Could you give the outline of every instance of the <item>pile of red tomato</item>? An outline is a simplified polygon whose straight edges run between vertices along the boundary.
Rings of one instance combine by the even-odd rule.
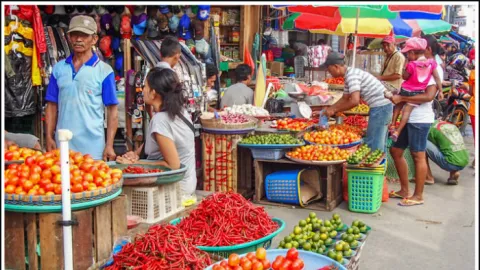
[[[10,164],[5,171],[4,176],[5,193],[9,194],[28,195],[57,195],[62,193],[61,184],[60,151],[58,149],[53,151],[42,154],[41,153],[26,157],[23,164]],[[70,176],[71,192],[75,193],[94,190],[107,187],[120,181],[122,175],[122,171],[118,169],[110,169],[108,165],[103,161],[94,161],[90,155],[82,155],[81,153],[70,151]],[[14,146],[10,146],[9,151],[15,151],[18,149]]]
[[[342,77],[339,77],[335,78],[327,78],[323,81],[329,84],[336,84],[343,85],[344,83],[344,78]]]
[[[231,254],[228,259],[221,262],[217,264],[213,265],[212,269],[215,270],[267,270],[271,269],[276,270],[301,270],[304,268],[304,264],[303,260],[299,258],[298,252],[295,248],[291,248],[286,254],[286,256],[277,256],[275,260],[271,265],[270,261],[266,257],[266,250],[263,248],[258,248],[255,254],[252,252],[241,258],[236,254]]]
[[[348,144],[359,140],[362,138],[358,134],[350,131],[345,131],[341,129],[329,129],[331,130],[318,131],[306,133],[304,136],[305,140],[309,141],[309,142],[318,144],[337,145]]]
[[[30,156],[37,156],[42,155],[42,152],[38,151],[28,148],[20,148],[16,145],[12,145],[7,149],[6,150],[4,155],[5,161],[15,161],[22,160],[22,162],[26,158]]]
[[[312,120],[311,120],[300,118],[299,119],[285,118],[286,119],[278,120],[276,122],[276,128],[279,130],[301,131],[303,131],[317,123],[318,123],[318,119]]]

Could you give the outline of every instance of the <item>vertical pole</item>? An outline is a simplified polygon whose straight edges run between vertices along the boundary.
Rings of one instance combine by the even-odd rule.
[[[62,216],[64,224],[63,225],[63,237],[64,259],[64,269],[69,270],[73,270],[73,259],[72,236],[72,224],[65,224],[71,221],[71,208],[70,185],[69,145],[68,144],[69,140],[71,140],[73,135],[71,131],[63,129],[58,131],[58,138],[60,142],[60,155],[61,167],[62,189]]]
[[[358,25],[360,13],[360,7],[357,7],[357,13],[355,27],[354,44],[353,52],[352,63],[352,67],[355,67],[356,53],[356,47],[358,35]]]

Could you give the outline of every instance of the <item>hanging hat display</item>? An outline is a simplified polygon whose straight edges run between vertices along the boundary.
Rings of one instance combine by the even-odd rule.
[[[131,15],[135,14],[134,13],[135,7],[135,5],[127,5],[124,7],[126,7]]]
[[[176,5],[173,5],[171,9],[173,14],[175,14],[175,15],[180,13],[181,11],[180,6]]]
[[[123,69],[124,60],[123,53],[119,52],[118,52],[116,53],[115,54],[115,63],[114,67],[115,69],[118,73],[120,77],[123,77],[124,70]]]
[[[209,18],[210,10],[210,5],[199,5],[198,8],[197,18],[202,21],[204,21],[208,19]]]
[[[130,39],[132,35],[131,21],[130,16],[126,15],[123,15],[121,18],[120,31],[121,37],[124,39]]]
[[[146,7],[147,6],[141,5],[137,6],[135,6],[134,12],[133,14],[138,16],[139,15],[143,13],[145,13]]]
[[[85,10],[85,6],[76,6],[77,11],[80,13],[84,13],[86,9]]]
[[[115,11],[115,6],[109,5],[107,5],[106,8],[109,14],[110,13],[114,13]]]
[[[147,15],[144,13],[143,13],[139,15],[133,15],[131,20],[133,28],[133,34],[139,36],[143,35],[145,31],[147,24]]]
[[[120,15],[124,13],[125,11],[125,6],[121,5],[119,6],[115,6],[115,13]]]
[[[116,52],[121,51],[120,46],[120,38],[118,37],[114,37],[112,38],[112,42],[111,44],[112,50]]]
[[[110,58],[113,54],[113,52],[111,48],[111,44],[112,40],[111,36],[103,36],[100,41],[99,48],[106,59]]]
[[[112,18],[112,24],[114,31],[114,35],[118,36],[120,33],[121,16],[120,14],[115,14]]]
[[[73,14],[71,13],[75,12],[75,6],[71,5],[66,5],[65,4],[64,9],[67,14]]]
[[[55,6],[53,5],[48,5],[44,6],[44,12],[49,15],[52,15],[55,11]]]
[[[191,27],[191,22],[190,17],[186,14],[184,14],[180,20],[179,22],[178,29],[178,36],[183,39],[186,40],[191,39],[192,37],[192,33],[190,29]]]
[[[156,17],[158,11],[158,7],[156,6],[147,6],[147,13],[149,17]]]
[[[84,5],[85,11],[86,14],[91,14],[93,12],[94,8],[94,6],[89,5],[86,5],[85,7]]]

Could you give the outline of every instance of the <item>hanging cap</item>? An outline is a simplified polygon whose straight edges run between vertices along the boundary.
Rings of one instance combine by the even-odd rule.
[[[132,34],[131,21],[130,17],[127,15],[123,15],[121,18],[120,31],[121,37],[125,39],[130,39]]]
[[[67,14],[70,14],[74,12],[75,10],[75,6],[71,5],[66,5],[65,4],[64,9]]]
[[[111,46],[114,51],[116,51],[120,49],[120,38],[118,37],[113,37],[112,40]]]
[[[344,65],[345,63],[345,57],[344,55],[337,52],[332,52],[330,53],[329,53],[323,65],[320,66],[326,68],[329,66],[332,65]]]
[[[179,14],[181,11],[180,7],[177,5],[173,5],[171,9],[172,9],[172,13],[175,14]]]
[[[194,14],[198,14],[199,6],[197,5],[192,5],[191,8],[191,13]]]
[[[169,20],[169,21],[168,25],[171,31],[175,33],[177,32],[179,24],[180,19],[176,16],[172,16]]]
[[[209,18],[210,10],[210,5],[199,5],[198,8],[197,18],[202,21],[204,21],[208,19]]]
[[[125,11],[125,6],[121,5],[122,6],[115,6],[115,13],[120,15],[124,13]]]
[[[184,14],[180,20],[179,22],[178,29],[178,33],[180,38],[187,40],[192,38],[192,34],[190,29],[191,25],[191,21],[189,16],[186,14]]]
[[[149,17],[156,17],[157,11],[158,13],[158,8],[155,6],[147,6],[147,13]]]
[[[119,73],[120,77],[123,77],[123,61],[124,63],[123,53],[116,53],[115,56],[115,70]]]
[[[427,46],[427,42],[425,39],[421,38],[413,37],[414,38],[410,38],[406,41],[405,46],[401,51],[403,53],[405,53],[411,50],[425,50]]]
[[[106,11],[105,7],[101,5],[97,5],[96,7],[95,5],[95,10],[98,15],[102,15],[107,12]]]
[[[84,33],[90,35],[96,34],[97,30],[97,26],[95,21],[92,17],[84,15],[80,15],[73,17],[70,22],[68,33],[76,31]]]
[[[147,34],[149,38],[154,38],[158,36],[158,21],[154,18],[150,17],[147,21]]]
[[[101,29],[106,32],[107,35],[112,35],[114,32],[112,21],[113,19],[111,14],[109,13],[105,13],[107,14],[102,15],[100,20],[101,24]]]
[[[133,30],[134,35],[140,36],[144,34],[147,24],[147,15],[144,13],[143,13],[138,16],[132,16],[132,20]]]
[[[44,12],[49,15],[53,14],[55,11],[55,6],[53,5],[48,5],[44,6]]]
[[[142,5],[138,5],[140,6],[135,6],[134,11],[134,13],[132,14],[137,15],[141,15],[139,14],[145,13],[146,6]]]
[[[60,15],[56,14],[52,14],[48,20],[48,25],[53,26],[58,26],[58,25],[60,21]]]
[[[126,7],[129,11],[131,15],[132,14],[133,16],[135,9],[135,5],[126,5]]]
[[[120,14],[115,14],[112,18],[112,24],[115,34],[119,34],[120,28],[121,19]]]
[[[115,6],[109,5],[107,5],[106,8],[109,14],[110,13],[114,13],[115,11]]]
[[[112,40],[111,36],[103,36],[100,41],[99,48],[101,51],[105,58],[110,58],[113,54],[113,52],[111,48],[111,44]]]
[[[86,5],[88,6],[83,6],[85,9],[85,13],[88,14],[92,13],[94,9],[94,7],[90,5]]]
[[[170,11],[169,6],[163,5],[162,4],[159,8],[160,12],[163,14],[168,14]]]
[[[77,11],[80,13],[84,13],[86,9],[85,10],[85,6],[76,6]]]

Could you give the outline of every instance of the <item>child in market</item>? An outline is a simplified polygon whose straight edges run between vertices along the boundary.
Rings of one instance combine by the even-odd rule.
[[[403,74],[404,81],[401,86],[400,95],[403,96],[413,96],[424,93],[432,77],[433,76],[440,92],[442,88],[442,83],[436,70],[437,64],[434,59],[427,59],[424,55],[427,45],[427,41],[422,38],[418,38],[414,37],[409,39],[401,52],[407,54],[408,64],[407,62]],[[396,141],[402,130],[408,122],[408,120],[412,111],[418,104],[406,103],[402,102],[395,105],[392,122],[390,128],[392,141]],[[399,126],[395,129],[396,122],[401,112],[402,112],[401,119]]]

